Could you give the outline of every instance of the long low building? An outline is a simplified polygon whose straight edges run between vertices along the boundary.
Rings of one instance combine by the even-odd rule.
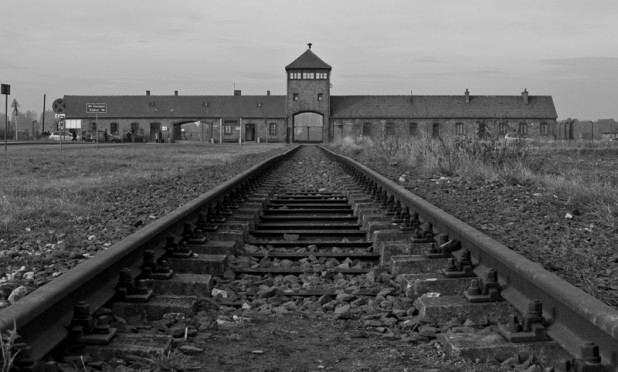
[[[517,96],[478,96],[470,94],[467,89],[460,95],[441,96],[419,95],[378,95],[330,96],[331,67],[312,52],[310,43],[309,48],[286,67],[287,95],[243,96],[239,90],[228,96],[186,96],[182,95],[154,96],[148,91],[142,96],[85,96],[67,95],[59,100],[64,108],[66,127],[79,131],[105,131],[129,141],[162,141],[171,142],[182,139],[188,139],[217,142],[329,142],[349,136],[382,139],[392,136],[403,137],[428,136],[503,136],[508,133],[535,138],[544,137],[554,139],[557,135],[557,115],[552,97],[531,95],[525,90]]]

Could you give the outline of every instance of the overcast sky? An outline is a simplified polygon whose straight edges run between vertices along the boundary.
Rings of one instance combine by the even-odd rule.
[[[307,43],[313,43],[312,51],[332,67],[332,95],[396,95],[413,93],[420,95],[458,95],[468,89],[472,95],[518,95],[526,88],[531,95],[552,95],[560,119],[573,118],[592,120],[618,117],[618,0],[525,0],[507,1],[485,0],[383,0],[379,1],[333,0],[298,1],[294,0],[140,0],[3,0],[0,4],[0,82],[12,85],[9,103],[16,98],[23,110],[42,111],[43,95],[47,93],[47,109],[52,101],[65,95],[140,95],[149,90],[155,95],[166,95],[178,90],[181,95],[231,95],[235,86],[244,95],[285,94],[285,67],[307,49]]]

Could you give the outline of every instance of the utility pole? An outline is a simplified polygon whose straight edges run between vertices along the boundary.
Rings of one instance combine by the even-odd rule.
[[[45,126],[45,117],[46,99],[46,94],[44,94],[43,105],[42,123],[41,134],[43,134]]]
[[[0,94],[5,95],[5,133],[4,137],[5,141],[5,152],[7,152],[7,145],[8,123],[8,95],[10,95],[10,85],[6,84],[1,84],[0,87]]]

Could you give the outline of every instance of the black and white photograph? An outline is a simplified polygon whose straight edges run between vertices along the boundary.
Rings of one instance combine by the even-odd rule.
[[[473,0],[300,1],[294,0],[164,1],[4,0],[0,9],[0,372],[306,372],[329,371],[352,372],[618,372],[618,5],[612,0],[509,1]]]

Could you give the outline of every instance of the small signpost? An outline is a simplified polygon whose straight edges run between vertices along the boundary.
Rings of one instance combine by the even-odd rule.
[[[98,114],[100,113],[104,114],[107,113],[107,103],[87,103],[86,106],[86,113],[90,114],[94,113],[95,115],[95,136],[97,145],[97,147],[99,143],[98,130]]]
[[[52,105],[52,108],[55,113],[55,118],[58,119],[58,128],[60,135],[59,140],[60,148],[61,152],[63,148],[62,145],[62,141],[64,130],[64,126],[63,124],[65,116],[65,112],[67,108],[67,104],[63,99],[59,98],[54,101]]]
[[[107,104],[105,103],[87,103],[86,106],[86,112],[89,113],[96,113],[94,114],[103,113],[107,113]]]

